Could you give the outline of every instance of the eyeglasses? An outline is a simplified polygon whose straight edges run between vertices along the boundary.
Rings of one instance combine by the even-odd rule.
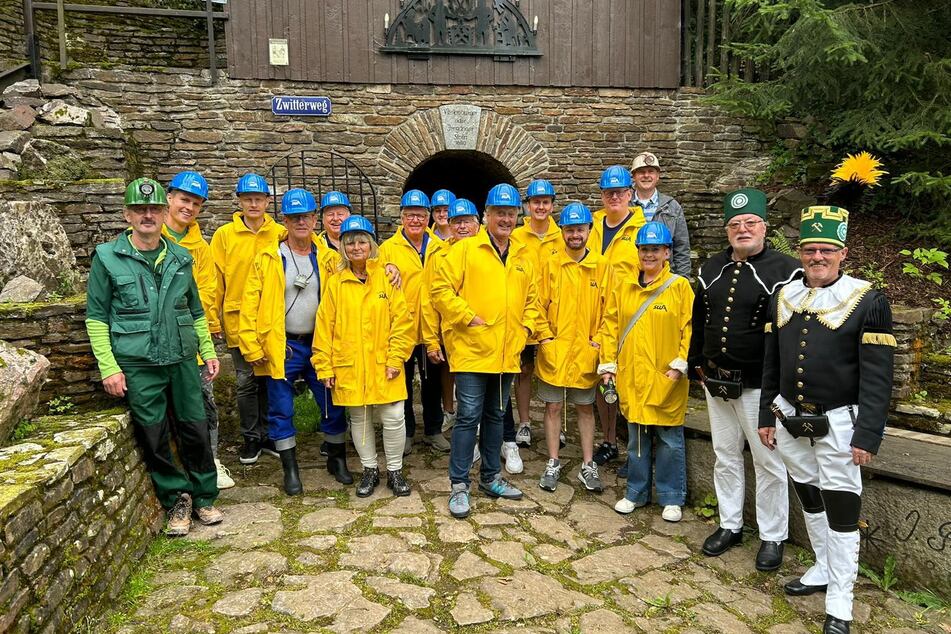
[[[405,220],[409,220],[419,222],[424,222],[427,220],[428,214],[410,213],[403,213],[402,216]]]
[[[602,194],[605,198],[609,199],[616,198],[622,198],[626,192],[631,190],[627,188],[622,188],[620,189],[612,189],[602,190]]]
[[[807,257],[812,257],[818,254],[823,257],[830,257],[836,253],[840,252],[843,248],[819,248],[807,247],[800,249],[801,254]]]
[[[742,227],[744,229],[754,229],[765,221],[757,219],[755,220],[736,220],[729,222],[726,226],[729,230],[734,231],[738,230]]]
[[[297,223],[312,220],[316,217],[313,213],[306,213],[304,214],[295,214],[285,215],[284,219],[292,223]]]

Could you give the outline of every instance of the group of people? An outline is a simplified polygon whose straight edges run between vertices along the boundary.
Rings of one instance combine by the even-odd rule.
[[[716,460],[713,480],[719,504],[720,526],[703,544],[704,555],[718,556],[743,540],[744,440],[750,445],[756,476],[756,513],[761,542],[755,567],[766,571],[780,568],[788,521],[787,474],[802,503],[817,563],[785,588],[791,596],[827,591],[827,632],[848,632],[857,562],[861,476],[859,470],[879,448],[886,417],[894,346],[888,302],[867,283],[842,274],[848,211],[832,206],[806,208],[802,215],[800,261],[768,248],[766,194],[753,188],[732,192],[723,200],[727,248],[702,264],[692,288],[689,237],[681,205],[657,190],[661,168],[657,156],[645,151],[635,157],[632,171],[612,165],[600,176],[601,210],[570,201],[555,215],[556,190],[549,181],[533,180],[523,194],[505,182],[489,190],[481,223],[475,203],[444,191],[407,190],[400,201],[400,228],[380,243],[373,224],[355,213],[345,192],[329,191],[318,201],[306,189],[290,189],[280,199],[280,225],[267,214],[272,194],[264,177],[246,173],[235,186],[240,210],[206,242],[197,222],[209,185],[198,172],[179,172],[167,188],[146,177],[128,184],[124,214],[130,229],[95,250],[89,277],[87,328],[107,393],[126,398],[159,500],[169,512],[167,534],[186,535],[193,515],[201,524],[219,523],[224,515],[213,506],[219,489],[235,484],[217,456],[217,411],[211,385],[220,370],[213,340],[224,340],[235,366],[242,464],[254,464],[264,452],[280,457],[286,494],[301,494],[294,419],[295,383],[304,382],[320,409],[327,469],[342,485],[356,482],[347,465],[347,429],[362,466],[355,495],[369,497],[381,481],[374,426],[380,421],[388,487],[399,497],[412,491],[402,466],[415,438],[414,379],[418,370],[425,445],[449,455],[450,515],[462,519],[472,512],[470,471],[480,461],[478,491],[489,497],[519,499],[524,494],[501,474],[524,470],[518,448],[532,443],[531,391],[545,404],[543,425],[548,461],[537,485],[550,492],[559,485],[567,403],[575,406],[583,459],[576,477],[587,491],[603,491],[599,468],[617,457],[617,412],[627,421],[626,492],[613,508],[626,515],[656,498],[666,521],[679,522],[686,499],[685,415],[690,378],[704,385]],[[595,448],[595,408],[604,440]]]

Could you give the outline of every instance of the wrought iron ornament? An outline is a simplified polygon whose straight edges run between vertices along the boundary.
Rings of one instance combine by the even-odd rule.
[[[541,56],[536,47],[535,33],[513,0],[408,0],[386,31],[385,45],[379,50],[392,53],[489,55],[510,56]]]

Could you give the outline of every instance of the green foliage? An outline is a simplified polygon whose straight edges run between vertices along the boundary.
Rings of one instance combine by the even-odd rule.
[[[777,229],[772,231],[768,239],[772,248],[786,255],[798,258],[798,254],[788,238],[787,238],[783,232]]]
[[[874,584],[884,591],[888,591],[897,584],[899,580],[895,573],[896,563],[895,559],[893,555],[887,555],[882,573],[878,574],[875,570],[864,564],[859,563],[859,572],[864,576],[871,580]]]
[[[13,441],[20,441],[31,436],[36,430],[36,426],[34,422],[27,419],[23,419],[16,425],[12,431],[10,438]]]
[[[698,506],[694,507],[694,511],[696,515],[704,519],[710,519],[717,515],[718,501],[715,495],[711,493],[708,493]]]
[[[947,253],[935,248],[915,248],[914,251],[904,249],[898,252],[902,255],[911,257],[914,261],[906,261],[903,265],[902,272],[916,279],[925,279],[939,286],[943,284],[943,274],[933,269],[938,268],[947,270],[949,266],[947,258]]]
[[[938,321],[944,322],[951,318],[951,301],[941,297],[937,298],[932,298],[932,302],[935,304],[937,309],[933,316]]]
[[[870,263],[862,266],[858,272],[858,278],[869,281],[875,289],[884,290],[888,288],[885,275],[881,268],[874,264]]]
[[[925,608],[925,611],[932,610],[939,611],[943,613],[947,613],[951,612],[951,603],[931,590],[925,590],[923,591],[901,591],[897,593],[902,600],[908,603],[916,606]]]
[[[920,403],[925,402],[928,396],[928,390],[920,390],[911,394],[910,399],[915,402]]]
[[[731,41],[727,46],[733,54],[752,61],[760,74],[752,83],[734,75],[716,77],[709,100],[731,112],[760,120],[769,128],[788,116],[806,122],[807,134],[801,145],[817,174],[825,174],[847,151],[868,150],[882,158],[892,178],[874,197],[874,206],[914,220],[936,219],[935,234],[950,239],[951,235],[951,151],[951,37],[951,13],[944,3],[923,3],[911,0],[726,0],[732,10]]]
[[[815,561],[812,552],[804,549],[798,549],[796,552],[796,557],[799,564],[805,567],[809,567],[814,565]]]
[[[298,433],[314,433],[319,430],[320,422],[322,415],[321,411],[315,402],[311,392],[306,387],[294,398],[294,424]]]
[[[75,412],[76,406],[68,396],[59,396],[52,398],[48,405],[49,414],[54,415],[63,415]]]

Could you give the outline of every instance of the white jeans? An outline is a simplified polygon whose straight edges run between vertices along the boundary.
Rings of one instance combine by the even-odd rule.
[[[756,518],[761,541],[784,541],[788,536],[788,483],[786,471],[778,452],[772,452],[762,445],[757,432],[760,394],[760,389],[744,389],[740,399],[726,401],[713,397],[705,388],[713,447],[715,455],[714,482],[722,528],[737,531],[742,529],[745,492],[744,439],[749,445],[753,461],[756,483]]]
[[[352,437],[363,467],[368,468],[378,467],[378,462],[373,421],[378,418],[382,424],[383,443],[387,470],[396,471],[402,468],[405,439],[405,421],[403,400],[388,404],[346,407],[350,416]]]

